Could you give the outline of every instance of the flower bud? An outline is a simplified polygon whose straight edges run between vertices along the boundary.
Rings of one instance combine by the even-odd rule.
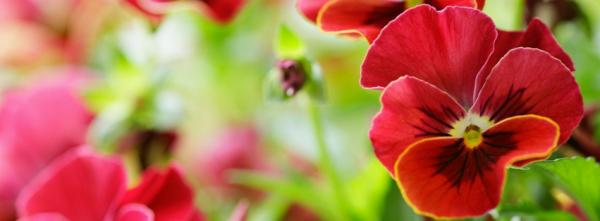
[[[279,61],[277,66],[279,70],[280,76],[280,82],[284,91],[287,96],[294,96],[298,91],[302,89],[307,79],[306,71],[301,61],[284,59]]]

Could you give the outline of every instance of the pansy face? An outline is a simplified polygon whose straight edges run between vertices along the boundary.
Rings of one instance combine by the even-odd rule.
[[[370,88],[385,88],[381,97],[382,108],[373,121],[370,135],[377,157],[395,177],[405,197],[417,212],[435,217],[452,218],[479,216],[496,207],[499,201],[508,165],[522,166],[530,162],[547,158],[558,145],[564,143],[581,119],[583,111],[581,94],[572,74],[573,68],[571,61],[541,22],[533,21],[525,32],[507,32],[497,31],[491,19],[477,10],[459,7],[451,7],[441,11],[429,6],[420,6],[406,12],[388,25],[371,47],[363,65],[361,84]]]
[[[371,43],[378,35],[383,27],[414,4],[427,4],[437,8],[442,9],[448,6],[459,6],[472,7],[482,9],[486,0],[436,0],[414,1],[382,0],[298,0],[298,7],[307,18],[318,24],[319,27],[328,32],[335,32],[345,35],[362,35]]]
[[[127,2],[150,17],[155,19],[159,19],[175,4],[184,2],[191,3],[197,6],[199,10],[205,11],[206,13],[216,21],[222,23],[226,23],[232,20],[245,3],[245,0],[195,0],[191,1],[171,0],[127,0]]]

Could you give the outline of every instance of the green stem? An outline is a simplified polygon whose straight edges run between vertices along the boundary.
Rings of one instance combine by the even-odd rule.
[[[337,214],[339,215],[341,220],[350,220],[347,212],[348,206],[341,180],[336,171],[326,144],[322,118],[317,101],[311,98],[308,98],[308,109],[315,139],[317,144],[320,168],[324,174],[328,185],[329,185],[333,194]]]

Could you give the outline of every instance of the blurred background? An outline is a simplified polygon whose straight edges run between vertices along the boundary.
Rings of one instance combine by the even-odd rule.
[[[180,165],[196,192],[196,203],[209,220],[225,220],[240,200],[250,201],[249,220],[341,220],[340,211],[346,211],[357,220],[428,220],[415,214],[404,202],[393,181],[373,155],[368,135],[371,119],[379,108],[379,92],[362,89],[358,83],[361,62],[368,47],[366,40],[341,37],[322,32],[298,12],[294,0],[248,0],[231,22],[221,23],[185,5],[174,8],[159,19],[147,16],[125,1],[113,0],[0,0],[0,89],[5,94],[74,72],[85,75],[85,83],[78,87],[78,93],[94,116],[86,132],[86,142],[102,153],[122,155],[127,163],[132,182],[136,182],[141,170],[150,165],[165,165],[170,161]],[[554,156],[600,156],[598,123],[595,102],[600,99],[600,0],[488,0],[484,10],[501,29],[520,30],[534,17],[541,17],[577,65],[575,75],[582,90],[588,111],[586,118],[566,147],[560,149]],[[491,215],[479,220],[577,220],[577,209],[568,195],[554,182],[544,175],[511,168],[503,202]],[[276,67],[278,58],[274,48],[280,26],[285,25],[305,43],[308,58],[321,68],[323,99],[314,108],[304,92],[284,101],[269,99],[265,92],[271,70]],[[333,204],[336,190],[324,186],[314,129],[323,130],[325,146],[329,149],[336,173],[342,182],[338,186],[346,197],[346,205]],[[44,108],[59,108],[63,103],[57,102]]]

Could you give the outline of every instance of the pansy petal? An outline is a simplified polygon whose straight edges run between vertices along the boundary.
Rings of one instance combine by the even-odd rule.
[[[248,218],[248,214],[249,206],[250,206],[248,201],[242,200],[244,201],[240,201],[232,213],[228,220],[229,221],[246,221]]]
[[[418,213],[439,218],[459,218],[479,216],[484,214],[498,205],[505,180],[507,167],[514,161],[550,155],[556,144],[559,135],[558,126],[550,119],[534,115],[526,115],[507,119],[495,125],[483,134],[483,142],[477,147],[470,149],[465,146],[462,139],[452,138],[430,138],[422,140],[411,145],[398,160],[396,166],[396,174],[397,182],[406,200]]]
[[[245,0],[202,0],[208,6],[210,15],[214,18],[215,21],[223,23],[226,23],[234,19],[237,14],[242,7],[245,3]]]
[[[453,123],[464,117],[465,112],[460,105],[447,94],[434,86],[416,78],[408,76],[404,76],[391,83],[384,91],[381,99],[382,107],[381,111],[375,116],[370,132],[370,136],[374,149],[376,155],[386,168],[393,174],[394,164],[402,152],[412,143],[424,138],[440,136],[450,136],[448,133],[452,128]]]
[[[406,3],[403,1],[377,0],[333,0],[324,5],[317,19],[317,23],[324,31],[333,32],[357,32],[366,37],[369,42],[372,42],[379,34],[382,28],[399,15],[406,9]]]
[[[570,70],[562,62],[546,52],[539,49],[529,48],[518,48],[512,50],[495,66],[483,87],[472,110],[473,113],[478,113],[488,117],[493,121],[497,122],[505,118],[518,115],[533,114],[549,117],[560,125],[561,133],[559,144],[564,143],[583,117],[583,103],[580,91]]]
[[[525,31],[512,32],[499,30],[498,40],[496,40],[494,52],[480,72],[480,73],[477,77],[477,90],[483,86],[492,69],[506,53],[512,49],[519,47],[524,47],[537,48],[545,51],[561,61],[572,71],[575,70],[574,65],[568,54],[564,51],[556,40],[551,32],[543,22],[537,19],[533,19],[529,24]]]
[[[171,0],[164,1],[150,0],[125,0],[136,9],[143,13],[148,17],[156,20],[161,18],[166,14],[173,3],[175,1]]]
[[[441,10],[446,7],[453,6],[473,7],[474,8],[483,9],[484,4],[486,0],[426,0],[422,2],[428,4],[440,10]]]
[[[141,204],[130,204],[123,206],[120,210],[116,220],[119,221],[153,221],[154,219],[154,213],[147,207]]]
[[[433,7],[424,5],[408,10],[386,26],[378,38],[369,49],[362,67],[361,84],[368,88],[379,88],[384,87],[400,76],[411,75],[428,82],[449,93],[464,106],[470,106],[473,101],[473,92],[476,74],[483,65],[492,51],[497,32],[492,21],[489,17],[477,10],[463,7],[450,7],[438,12]]]
[[[166,220],[188,220],[192,219],[196,211],[193,199],[194,195],[190,186],[186,184],[179,170],[175,167],[171,166],[165,171],[160,171],[154,168],[148,169],[144,174],[141,183],[135,188],[127,192],[123,198],[122,205],[126,205],[132,203],[137,203],[145,205],[153,211],[157,221]]]
[[[216,21],[222,23],[226,23],[232,20],[245,3],[245,0],[199,0],[191,2],[198,8],[203,10]],[[127,0],[128,3],[151,18],[156,19],[160,19],[172,9],[178,1],[174,0]],[[183,0],[178,2],[184,2]]]
[[[116,159],[101,157],[80,150],[56,161],[32,181],[23,191],[19,197],[17,206],[20,216],[29,216],[41,213],[59,213],[69,220],[88,221],[103,220],[114,215],[118,200],[125,190],[126,180],[125,172],[122,163]]]
[[[56,213],[40,213],[42,214],[37,214],[32,216],[22,217],[17,220],[19,221],[70,221],[60,214]]]
[[[319,12],[322,8],[329,0],[298,0],[297,2],[297,6],[300,11],[306,18],[315,23],[316,23]]]

